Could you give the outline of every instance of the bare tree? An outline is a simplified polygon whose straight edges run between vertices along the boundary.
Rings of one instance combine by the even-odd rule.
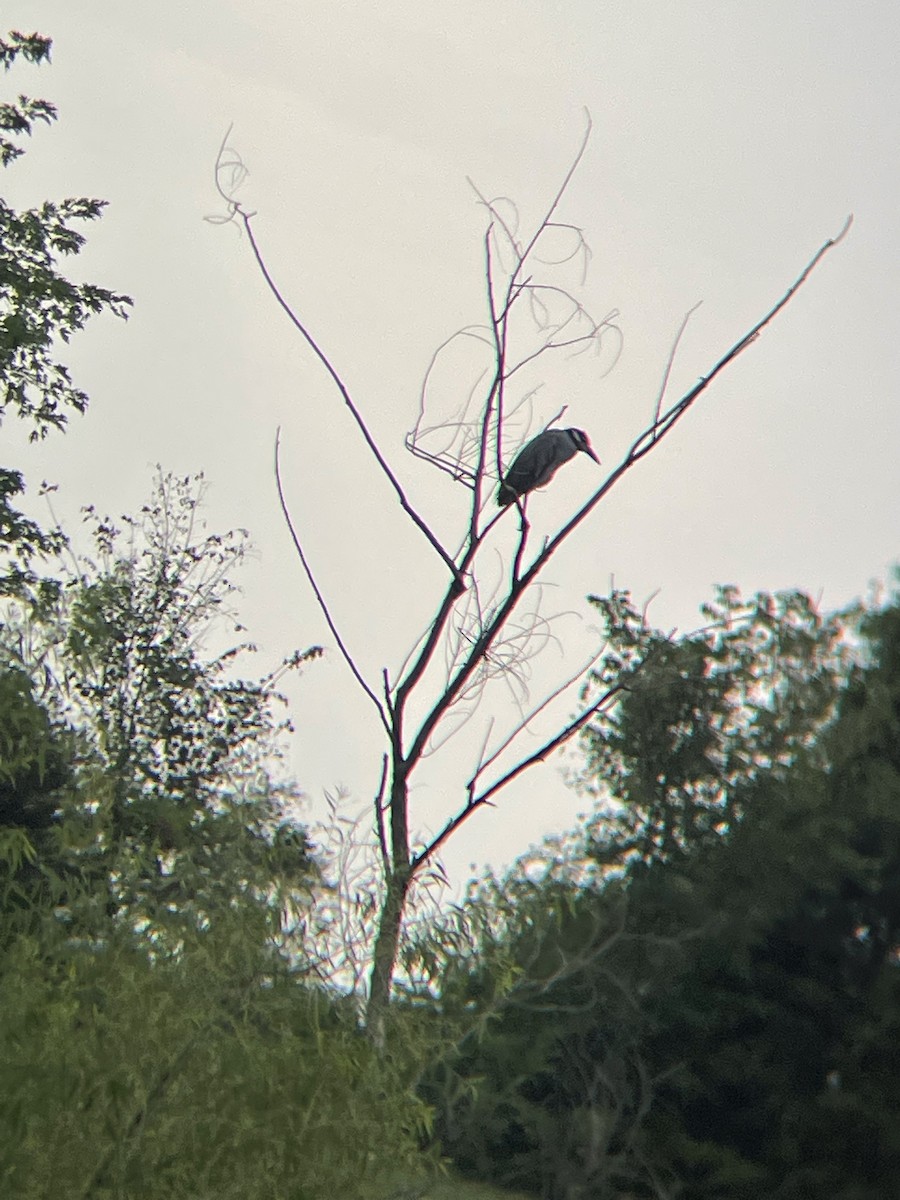
[[[245,230],[255,260],[276,301],[327,373],[402,508],[447,571],[447,583],[433,615],[397,673],[384,669],[378,682],[366,678],[340,632],[316,579],[285,500],[277,439],[275,467],[279,498],[296,550],[329,627],[353,677],[377,713],[386,744],[373,820],[384,873],[369,979],[366,1025],[376,1045],[385,1043],[385,1025],[406,907],[414,884],[454,832],[516,778],[572,739],[587,722],[616,702],[634,668],[632,664],[531,753],[518,750],[521,736],[537,715],[568,686],[583,681],[596,659],[591,659],[542,702],[526,711],[528,662],[551,634],[551,620],[540,612],[540,577],[559,548],[573,535],[623,477],[664,440],[718,375],[753,343],[791,299],[830,248],[844,237],[852,221],[822,245],[782,298],[677,401],[667,399],[669,373],[689,312],[676,336],[650,416],[625,453],[588,498],[553,534],[530,540],[527,494],[498,511],[491,496],[510,454],[534,422],[542,373],[558,356],[592,352],[599,356],[599,370],[608,370],[618,353],[620,336],[613,312],[597,320],[575,296],[576,286],[556,282],[559,270],[586,272],[591,253],[580,228],[557,217],[564,197],[587,146],[591,128],[589,118],[581,145],[552,200],[533,229],[522,232],[516,207],[505,197],[489,199],[475,189],[487,217],[483,243],[486,320],[460,330],[438,348],[425,374],[416,423],[406,438],[406,448],[427,465],[450,476],[460,485],[463,528],[459,545],[450,549],[438,538],[434,524],[414,508],[334,363],[275,282],[254,234],[253,215],[235,197],[247,170],[225,138],[216,163],[216,184],[228,210],[217,222],[235,221]],[[468,782],[460,782],[460,802],[437,833],[416,845],[410,802],[410,783],[424,760],[472,714],[486,686],[499,678],[519,694],[514,717],[496,737],[490,726]],[[482,359],[463,395],[443,404],[437,382],[439,363],[461,343],[474,348]],[[491,580],[500,524],[518,522],[498,579]],[[559,421],[561,410],[543,428]]]

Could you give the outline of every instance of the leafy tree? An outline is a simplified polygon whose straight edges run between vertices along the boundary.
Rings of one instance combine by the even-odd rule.
[[[625,868],[631,931],[654,938],[689,932],[661,975],[643,984],[641,1007],[649,1029],[640,1046],[649,1073],[659,1080],[646,1129],[660,1168],[672,1171],[690,1197],[889,1197],[895,1192],[900,1118],[891,1079],[900,1054],[897,879],[900,860],[900,790],[894,745],[900,698],[900,626],[896,604],[863,620],[864,660],[841,679],[815,663],[835,661],[824,626],[817,655],[788,659],[799,669],[792,684],[779,662],[756,677],[755,711],[728,740],[742,750],[742,770],[737,777],[720,776],[720,796],[708,811],[728,818],[710,829],[682,819],[705,789],[690,785],[672,802],[661,787],[659,812],[673,815],[680,836],[668,844],[632,836],[662,824],[639,800],[647,775],[636,748],[661,744],[678,749],[674,731],[703,742],[710,723],[660,692],[660,707],[612,730],[630,750],[624,773],[610,773],[610,787],[638,800],[637,811],[623,810],[624,836],[615,838],[615,815],[609,812],[592,832],[592,855],[603,870],[615,861]],[[676,752],[668,780],[685,789]],[[791,622],[789,641],[796,648],[807,643]],[[700,784],[715,777],[708,764],[694,774]],[[604,843],[603,830],[613,830],[612,843]],[[715,659],[706,671],[715,680]]]
[[[60,567],[65,584],[55,605],[39,613],[27,603],[8,603],[0,657],[19,677],[44,680],[44,701],[75,738],[72,760],[75,787],[60,801],[61,833],[70,865],[93,873],[106,891],[106,908],[151,920],[153,927],[209,919],[210,910],[242,890],[250,898],[269,894],[278,879],[287,890],[310,883],[309,847],[295,820],[293,790],[273,781],[281,728],[274,677],[255,681],[237,677],[234,667],[251,647],[245,642],[208,655],[204,642],[219,632],[235,589],[230,577],[245,553],[247,533],[205,534],[201,518],[202,480],[160,475],[154,496],[137,517],[123,517],[119,524],[87,510],[96,554]],[[316,648],[294,655],[283,669],[299,666],[319,652]]]
[[[93,315],[107,311],[124,318],[132,301],[126,296],[92,284],[71,283],[58,269],[59,257],[78,254],[86,239],[75,225],[99,218],[106,202],[83,197],[72,197],[20,211],[0,199],[0,423],[9,413],[30,424],[32,440],[65,426],[69,411],[84,412],[88,396],[74,384],[67,366],[58,359],[58,343],[68,341]],[[13,506],[13,498],[24,492],[24,478],[17,469],[0,467],[0,590],[16,594],[32,576],[29,565],[34,555],[58,549],[61,541]],[[51,124],[58,114],[53,103],[20,94],[16,102],[0,104],[0,163],[7,167],[24,152],[17,139],[32,134],[37,123]],[[20,56],[34,65],[49,60],[52,41],[40,35],[14,32],[0,42],[0,60],[7,71]]]
[[[47,897],[39,862],[55,857],[54,835],[59,803],[59,790],[71,783],[73,748],[69,732],[51,720],[45,708],[36,697],[32,681],[23,670],[0,666],[0,919],[0,950],[18,931],[13,915],[31,915],[40,895]]]
[[[505,929],[506,948],[523,975],[502,1006],[482,1003],[483,984],[469,993],[467,1002],[490,1017],[430,1086],[440,1133],[455,1160],[475,1173],[561,1198],[611,1195],[719,1197],[892,1196],[897,1172],[897,1106],[889,1083],[898,1052],[897,989],[900,764],[892,750],[900,705],[900,616],[892,608],[864,622],[872,661],[851,670],[839,620],[823,621],[804,596],[758,597],[747,607],[729,590],[708,611],[710,628],[675,642],[645,627],[624,596],[604,607],[610,622],[612,662],[599,667],[596,687],[605,687],[605,670],[633,673],[624,700],[584,735],[590,767],[604,801],[595,822],[570,843],[540,886],[530,883],[536,864],[527,861],[507,889],[510,900],[531,887],[522,923]],[[554,912],[572,913],[552,939],[564,969],[549,973],[527,951]],[[596,929],[608,931],[601,954],[588,953]],[[860,1165],[860,1138],[872,1151]]]
[[[69,748],[65,746],[59,732],[53,728],[46,711],[36,700],[30,679],[22,670],[8,669],[0,673],[0,711],[4,716],[0,731],[0,824],[33,831],[45,829],[52,824],[55,809],[51,795],[70,778]]]
[[[479,930],[472,949],[448,957],[436,1004],[442,1018],[455,1017],[462,1034],[424,1074],[420,1091],[435,1108],[435,1130],[442,1148],[465,1175],[549,1198],[612,1198],[657,1179],[657,1169],[644,1144],[643,1121],[653,1092],[640,1045],[647,1025],[640,1011],[633,958],[649,951],[626,932],[621,889],[587,887],[548,849],[542,862],[531,855],[502,881],[487,879],[470,894],[465,915]]]
[[[123,317],[131,300],[91,284],[73,284],[57,269],[59,256],[78,253],[84,240],[71,223],[100,216],[102,201],[72,198],[19,212],[0,198],[0,423],[9,412],[30,424],[32,440],[65,425],[68,410],[84,411],[88,398],[73,384],[68,369],[57,357],[58,342],[67,342],[92,314],[108,309]],[[49,852],[49,832],[58,812],[58,789],[71,778],[72,741],[42,703],[42,681],[17,660],[5,621],[0,628],[3,651],[0,655],[0,858],[4,875],[3,897],[7,902],[27,878],[34,885],[38,842],[42,853]],[[34,558],[61,550],[65,540],[58,530],[47,531],[15,507],[13,500],[25,490],[21,471],[0,466],[0,595],[14,595],[29,603],[37,616],[58,593],[57,582],[38,578],[30,566]],[[0,162],[5,168],[22,155],[21,137],[32,134],[37,123],[51,124],[58,114],[50,102],[21,95],[13,102],[0,104]],[[38,34],[13,32],[0,42],[0,58],[6,71],[20,58],[35,65],[50,59],[51,40]]]
[[[251,682],[234,674],[243,643],[210,653],[227,615],[246,535],[206,535],[200,518],[201,481],[160,476],[156,493],[137,517],[112,521],[87,513],[95,554],[60,565],[62,588],[54,605],[7,601],[0,641],[0,698],[17,705],[18,724],[4,726],[9,824],[0,838],[0,903],[5,923],[0,955],[0,1003],[7,1014],[0,1036],[0,1177],[10,1195],[109,1196],[370,1196],[402,1171],[410,1179],[420,1167],[428,1112],[408,1088],[411,1067],[402,1054],[382,1063],[359,1032],[355,1007],[315,985],[310,965],[282,935],[284,905],[306,906],[316,875],[309,845],[290,805],[293,793],[271,781],[280,728],[274,678]],[[294,655],[290,667],[314,655]]]
[[[357,1028],[354,1010],[308,985],[302,972],[268,950],[264,930],[242,910],[221,910],[209,929],[186,929],[177,953],[165,953],[120,925],[98,941],[72,937],[64,925],[49,921],[20,937],[0,960],[0,1001],[4,1014],[0,1035],[0,1173],[4,1194],[32,1200],[52,1194],[60,1200],[84,1200],[132,1194],[150,1200],[173,1197],[316,1200],[339,1195],[355,1200],[384,1194],[398,1169],[413,1177],[421,1160],[417,1142],[427,1130],[427,1111],[408,1091],[402,1059],[380,1063]]]
[[[809,597],[801,593],[759,594],[747,603],[735,587],[723,587],[703,609],[704,627],[677,640],[648,626],[626,594],[591,598],[610,631],[611,649],[588,685],[601,693],[620,670],[627,672],[627,684],[617,705],[603,709],[583,732],[586,766],[581,782],[601,803],[594,829],[594,856],[612,865],[639,859],[646,863],[695,851],[701,842],[716,840],[741,818],[741,788],[764,772],[783,774],[802,756],[833,710],[846,655],[840,618],[823,618]]]
[[[896,1086],[900,1049],[900,766],[896,738],[900,714],[900,607],[896,602],[863,620],[864,660],[853,669],[841,696],[836,721],[818,741],[824,764],[760,783],[735,836],[696,864],[697,891],[709,907],[727,914],[716,936],[705,939],[689,971],[661,1005],[660,1037],[679,1046],[684,1064],[672,1077],[658,1114],[661,1144],[667,1145],[693,1195],[749,1197],[764,1193],[793,1200],[810,1195],[875,1200],[894,1196],[900,1161],[900,1109]]]

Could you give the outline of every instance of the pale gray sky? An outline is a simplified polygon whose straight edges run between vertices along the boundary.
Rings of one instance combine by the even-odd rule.
[[[20,205],[63,193],[103,196],[112,203],[74,271],[136,298],[130,323],[98,322],[72,345],[70,362],[92,401],[88,416],[20,460],[28,479],[60,482],[59,508],[71,519],[87,501],[114,512],[135,510],[149,490],[153,465],[209,476],[211,527],[248,526],[260,553],[245,574],[245,617],[267,667],[293,647],[329,640],[278,515],[271,465],[275,425],[284,424],[284,464],[296,520],[338,618],[371,678],[403,656],[410,629],[430,613],[443,579],[415,530],[406,525],[324,376],[269,299],[237,232],[203,223],[217,208],[212,161],[227,125],[252,174],[242,193],[275,276],[338,365],[417,505],[450,524],[467,495],[405,454],[401,439],[415,419],[419,382],[434,347],[458,326],[483,319],[482,216],[464,179],[517,199],[526,222],[547,202],[580,140],[583,105],[591,110],[595,132],[562,214],[584,229],[594,254],[584,298],[596,313],[618,308],[625,349],[609,376],[590,378],[582,364],[546,375],[544,420],[563,402],[609,464],[648,418],[673,334],[687,308],[703,300],[680,349],[672,389],[684,391],[777,300],[819,246],[854,212],[855,226],[785,313],[700,402],[668,442],[622,484],[548,572],[559,609],[588,612],[582,596],[616,581],[642,599],[660,588],[650,613],[660,625],[689,628],[716,581],[754,590],[803,587],[837,608],[887,574],[897,557],[898,475],[898,167],[900,6],[893,0],[854,2],[591,0],[394,0],[335,4],[274,0],[160,0],[152,5],[26,0],[6,6],[6,25],[49,33],[55,42],[52,68],[14,70],[6,90],[47,96],[61,108],[58,127],[36,134],[25,158],[3,176],[7,197]],[[334,651],[293,689],[296,775],[315,803],[323,788],[345,785],[362,806],[378,782],[379,730]],[[500,863],[571,823],[581,804],[549,763],[468,824],[445,858],[458,883],[470,861]],[[437,828],[456,807],[472,746],[461,738],[415,793],[422,825]],[[585,496],[593,478],[584,459],[542,499],[548,522]],[[548,649],[546,679],[563,677],[589,638],[576,617],[560,629],[566,653]]]

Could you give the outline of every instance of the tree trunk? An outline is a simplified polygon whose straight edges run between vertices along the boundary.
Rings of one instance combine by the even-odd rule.
[[[399,951],[400,935],[407,897],[412,880],[410,864],[408,821],[408,766],[404,760],[401,747],[401,730],[402,712],[398,705],[395,715],[389,811],[390,815],[390,869],[387,873],[385,896],[383,901],[374,951],[365,1021],[367,1035],[378,1051],[383,1053],[386,1043],[386,1023],[393,977]]]
[[[384,902],[380,916],[370,979],[369,997],[366,1009],[365,1022],[367,1035],[379,1052],[383,1052],[386,1042],[386,1022],[393,976],[399,949],[400,934],[406,899],[411,880],[407,870],[396,871],[388,881]]]

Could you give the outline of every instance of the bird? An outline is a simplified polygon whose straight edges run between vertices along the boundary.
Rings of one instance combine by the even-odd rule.
[[[584,452],[599,464],[600,460],[592,449],[586,433],[579,428],[563,429],[546,429],[526,444],[518,454],[499,485],[496,501],[500,507],[506,507],[527,493],[548,483],[559,467],[580,452]]]

